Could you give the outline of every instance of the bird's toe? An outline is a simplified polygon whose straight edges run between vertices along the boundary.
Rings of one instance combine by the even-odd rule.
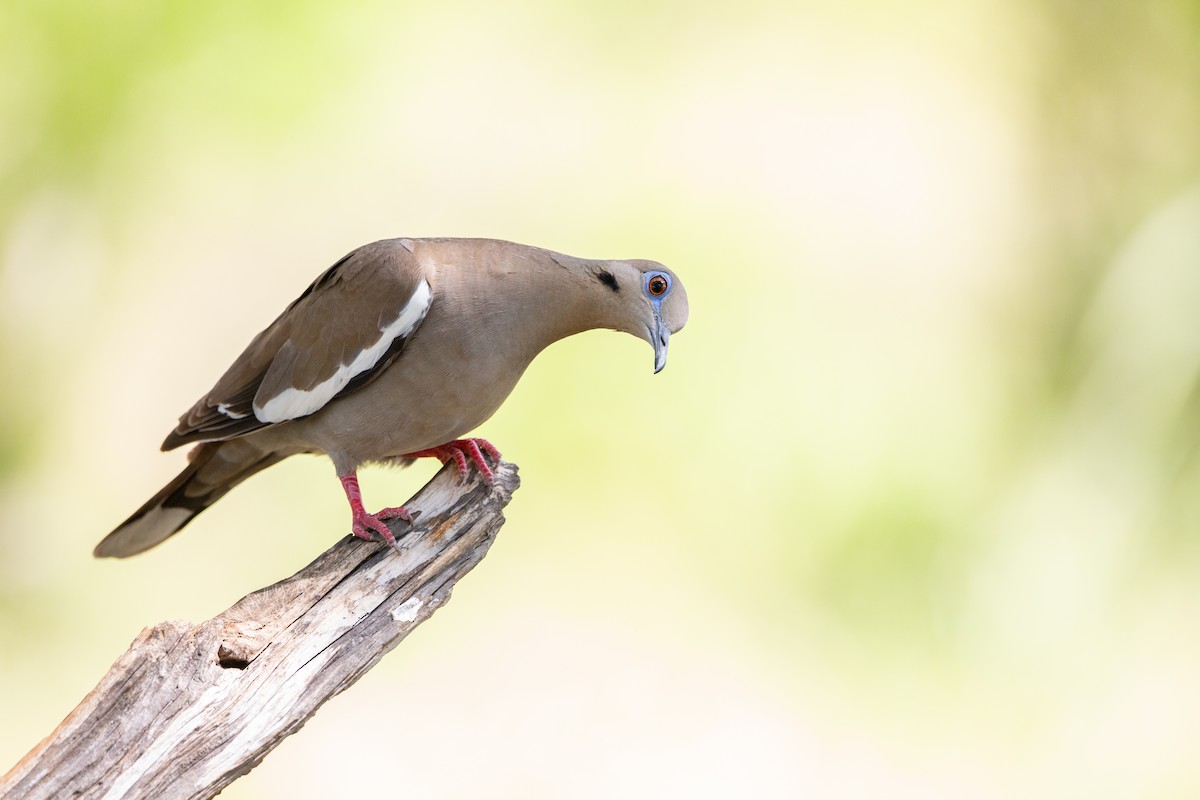
[[[395,537],[381,518],[391,518],[382,514],[373,515],[364,512],[355,514],[352,526],[352,533],[357,537],[369,541],[377,541],[381,539],[393,547],[397,547]],[[390,508],[383,511],[397,511],[397,509]],[[391,517],[401,516],[398,514],[392,514]],[[408,513],[402,508],[398,510]]]
[[[380,520],[394,519],[398,518],[407,522],[411,525],[415,521],[413,516],[404,506],[398,507],[388,507],[380,510],[374,516]]]

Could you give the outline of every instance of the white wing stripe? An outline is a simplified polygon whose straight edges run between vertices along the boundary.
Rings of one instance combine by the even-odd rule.
[[[242,419],[250,415],[246,413],[238,413],[233,411],[227,403],[220,403],[217,407],[218,412],[234,420]]]
[[[372,346],[361,351],[350,364],[342,364],[331,377],[308,390],[289,388],[275,396],[261,406],[256,398],[253,406],[256,418],[265,423],[276,423],[309,415],[322,408],[356,376],[374,367],[389,349],[395,339],[406,336],[421,322],[429,310],[431,299],[431,289],[427,281],[423,279],[394,321],[381,330],[381,336]]]

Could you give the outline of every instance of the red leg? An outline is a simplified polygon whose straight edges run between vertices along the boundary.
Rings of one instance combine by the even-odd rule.
[[[367,541],[374,540],[376,533],[393,548],[399,549],[396,539],[382,520],[396,518],[403,519],[411,524],[413,520],[408,511],[402,507],[392,507],[386,508],[373,515],[366,512],[362,502],[362,497],[356,474],[353,472],[346,476],[339,476],[352,511],[352,534]]]
[[[450,460],[454,459],[459,477],[465,477],[469,468],[468,460],[476,466],[486,482],[491,484],[494,480],[494,475],[486,460],[485,453],[498,463],[501,458],[500,452],[487,440],[479,438],[470,438],[459,440],[455,440],[436,447],[404,455],[408,458],[435,457],[444,464]]]

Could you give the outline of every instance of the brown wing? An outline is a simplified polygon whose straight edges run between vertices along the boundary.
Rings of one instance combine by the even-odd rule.
[[[429,284],[403,239],[374,242],[352,252],[321,275],[267,328],[260,333],[205,396],[180,418],[178,426],[168,435],[161,448],[168,450],[190,442],[226,440],[267,426],[315,413],[334,398],[365,386],[396,358],[427,312],[432,298]]]

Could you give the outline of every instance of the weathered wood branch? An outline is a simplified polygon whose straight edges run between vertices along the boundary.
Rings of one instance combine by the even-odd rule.
[[[519,484],[516,466],[502,462],[490,487],[475,477],[460,485],[452,467],[444,468],[407,506],[418,515],[413,531],[397,523],[403,553],[347,536],[294,576],[248,595],[219,616],[202,623],[166,622],[144,630],[79,706],[0,781],[0,796],[7,798],[210,798],[258,764],[282,739],[298,730],[322,703],[351,685],[448,599],[454,584],[483,558],[504,521],[502,510]]]

